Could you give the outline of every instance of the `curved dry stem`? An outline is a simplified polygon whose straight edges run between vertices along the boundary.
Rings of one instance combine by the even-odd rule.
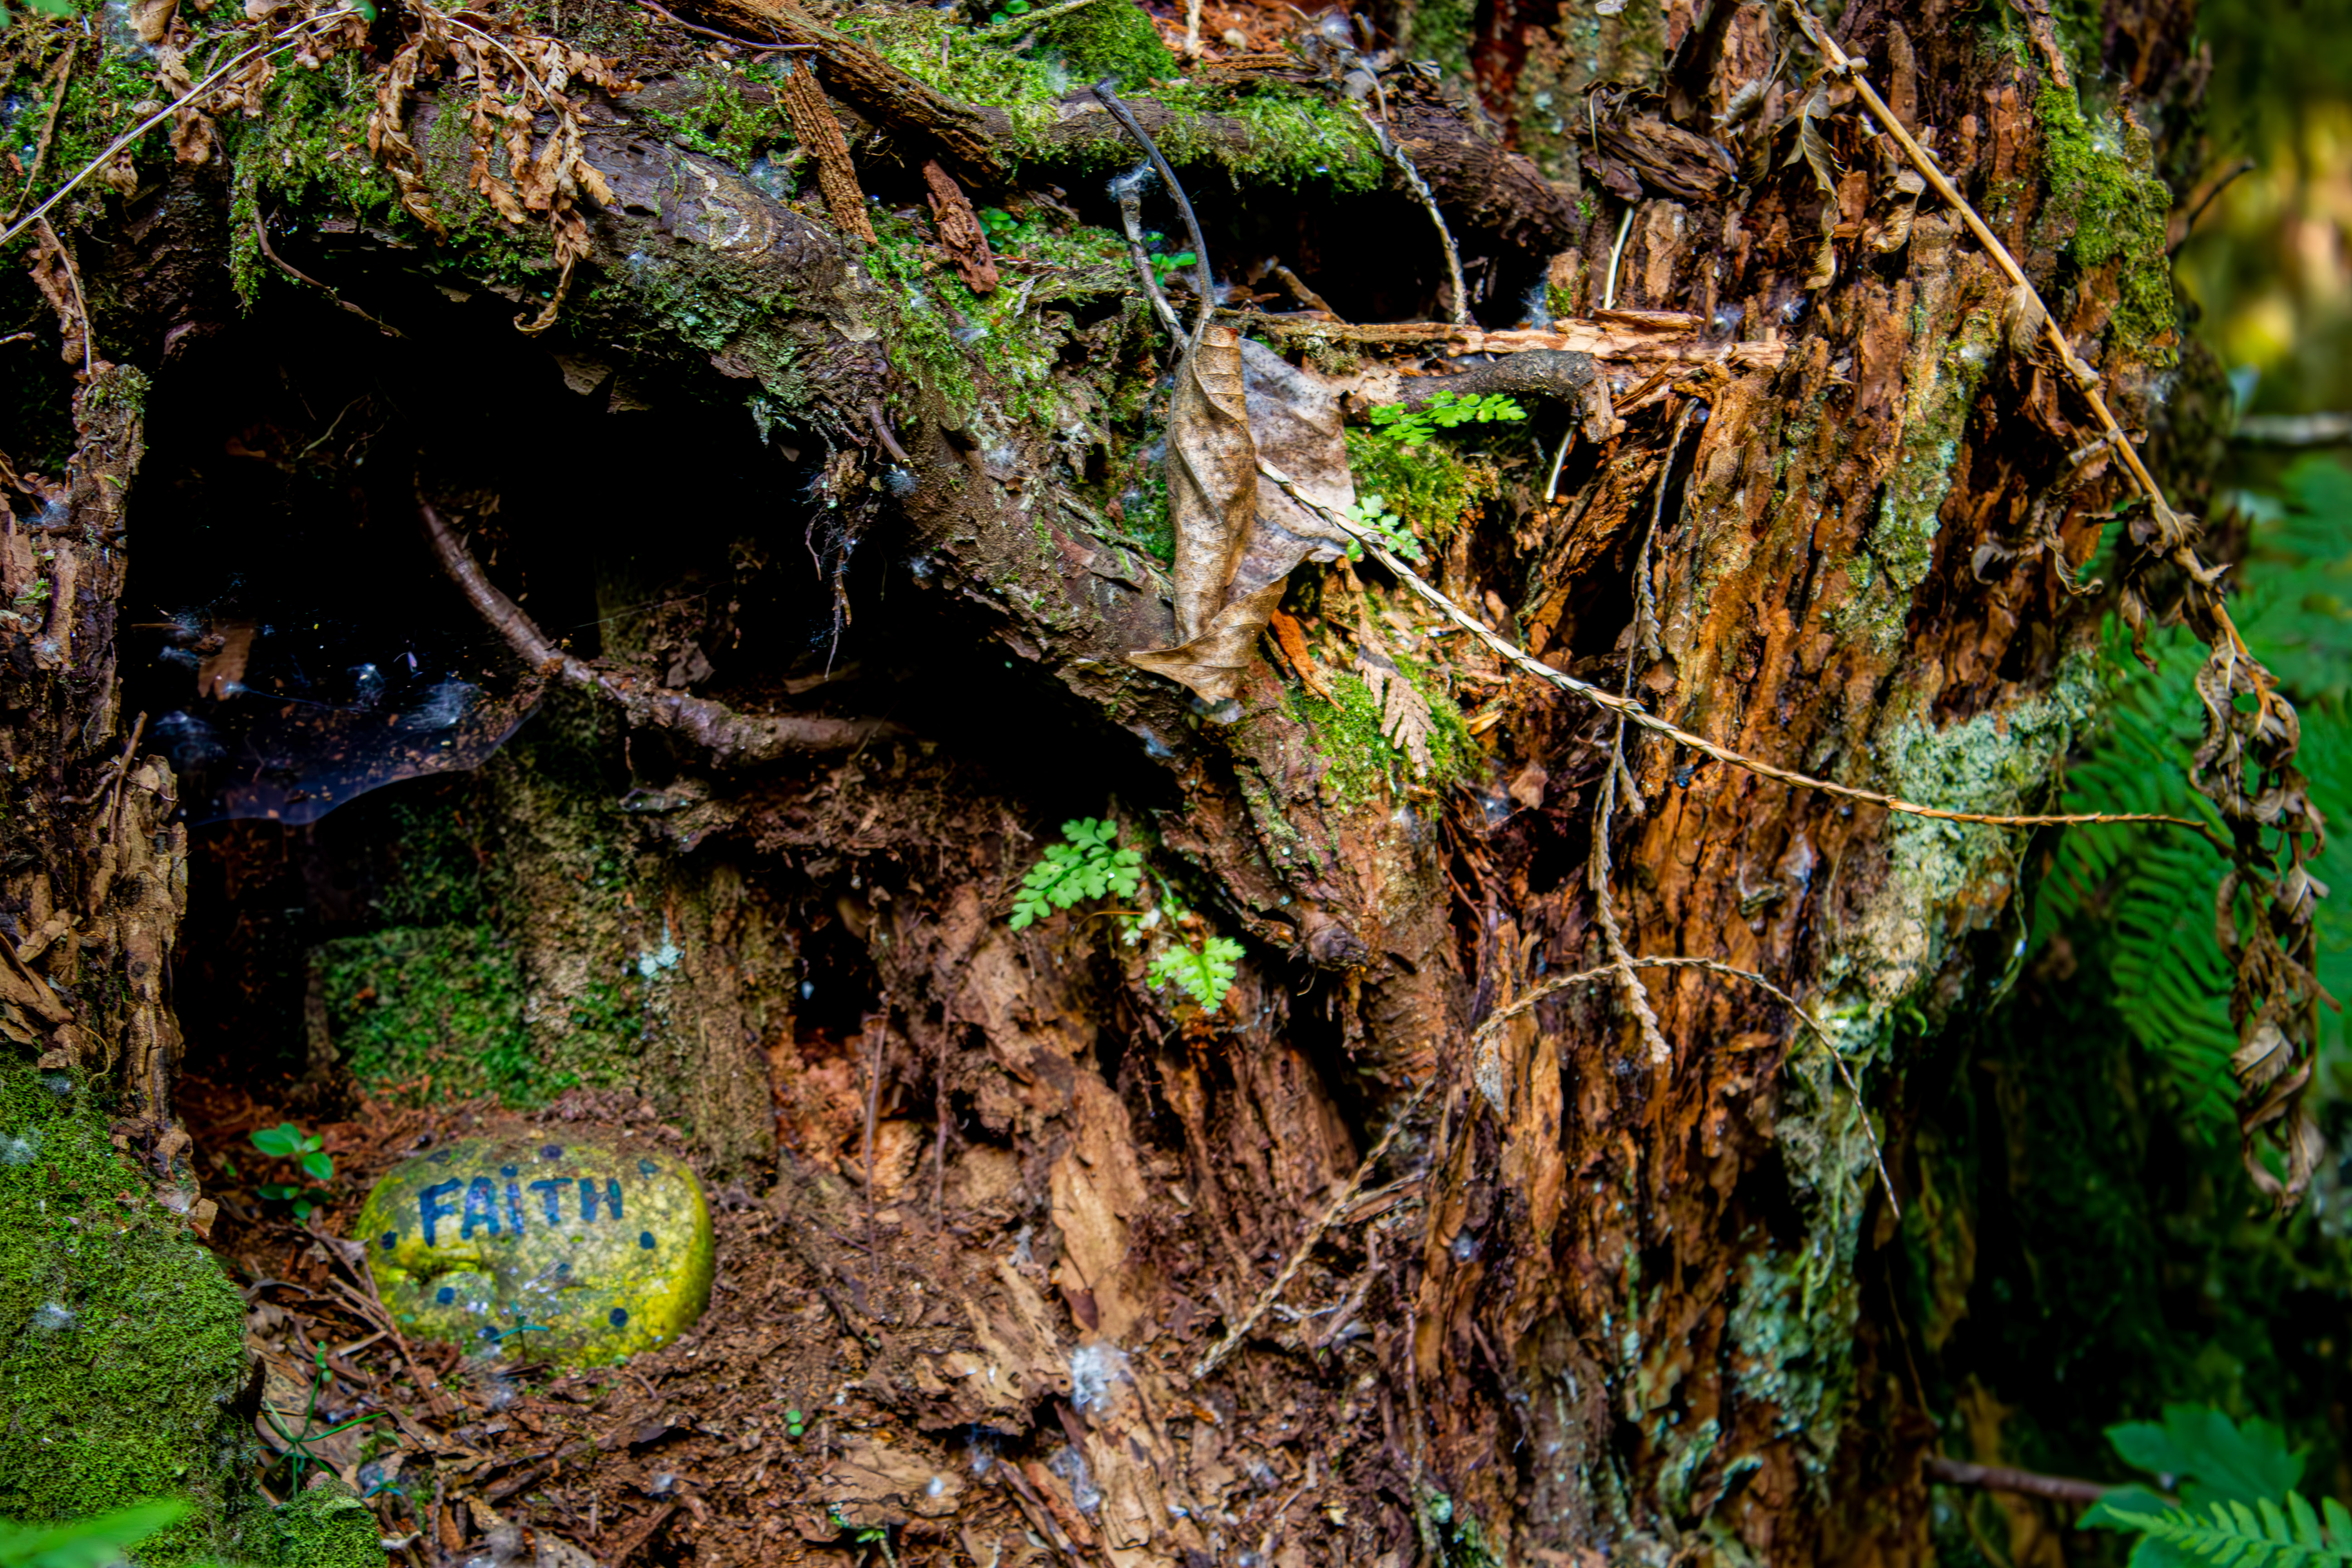
[[[1286,475],[1260,459],[1260,472],[1356,539],[1362,547],[1415,593],[1519,669],[1601,706],[1633,724],[1667,737],[1710,758],[1778,782],[1930,819],[2012,826],[2149,823],[2189,828],[2220,847],[2225,847],[2208,824],[2158,814],[2001,814],[1968,812],[1935,807],[1798,773],[1740,753],[1653,715],[1633,698],[1616,695],[1540,662],[1478,621],[1382,546],[1353,520],[1303,493]]]
[[[488,579],[464,544],[432,505],[420,498],[418,505],[425,530],[446,570],[476,608],[530,667],[540,673],[605,697],[620,705],[631,724],[675,731],[709,752],[714,763],[761,763],[789,752],[849,749],[878,736],[905,732],[888,721],[742,714],[710,700],[658,688],[594,668],[550,643],[524,612]]]

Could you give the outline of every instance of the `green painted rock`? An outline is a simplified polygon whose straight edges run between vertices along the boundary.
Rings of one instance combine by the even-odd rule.
[[[612,1362],[668,1342],[695,1321],[708,1304],[713,1272],[713,1229],[698,1179],[682,1162],[627,1140],[587,1142],[569,1131],[453,1142],[400,1165],[376,1184],[361,1211],[358,1237],[367,1247],[383,1297],[407,1334],[484,1348],[495,1341],[509,1353],[578,1364]]]

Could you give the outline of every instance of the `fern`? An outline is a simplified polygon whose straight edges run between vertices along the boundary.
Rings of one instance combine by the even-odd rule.
[[[2071,829],[2058,840],[2037,896],[2032,941],[2042,948],[2062,934],[2096,951],[2116,1011],[2138,1047],[2168,1073],[2193,1129],[2214,1142],[2228,1136],[2235,1091],[2227,1064],[2238,1043],[2229,1015],[2231,972],[2214,940],[2214,897],[2224,868],[2208,847],[2174,829]],[[2261,513],[2233,614],[2302,708],[2302,766],[2322,807],[2352,795],[2352,473],[2322,459],[2289,469],[2282,500],[2247,508]],[[2114,626],[2101,652],[2106,696],[2100,731],[2066,779],[2064,810],[2164,813],[2218,824],[2216,814],[2188,783],[2187,760],[2197,745],[2201,714],[2192,682],[2207,651],[2179,626],[2150,638],[2151,670],[2133,657],[2127,632]],[[2336,995],[2352,984],[2352,911],[2342,900],[2323,903],[2319,915],[2320,981]],[[2321,881],[2342,885],[2352,874],[2352,857],[2332,847],[2313,868]],[[2323,1024],[2331,1048],[2340,1046],[2342,1021],[2331,1013]]]
[[[1076,819],[1064,824],[1064,842],[1047,846],[1044,858],[1029,872],[1015,897],[1010,927],[1020,930],[1055,910],[1114,893],[1123,900],[1134,898],[1140,885],[1142,856],[1137,850],[1115,848],[1118,825],[1107,820]]]
[[[2329,1564],[2352,1564],[2352,1514],[2333,1498],[2324,1500],[2325,1523],[2300,1492],[2288,1492],[2284,1507],[2267,1499],[2214,1503],[2202,1513],[2186,1508],[2145,1514],[2116,1512],[2110,1515],[2117,1523],[2144,1531],[2141,1546],[2134,1551],[2133,1563],[2140,1565],[2144,1550],[2151,1543],[2160,1544],[2191,1562],[2228,1568],[2315,1568]]]
[[[1465,395],[1441,390],[1419,405],[1391,405],[1373,408],[1370,416],[1380,438],[1411,448],[1425,444],[1438,428],[1454,428],[1465,424],[1520,421],[1528,417],[1523,407],[1511,398],[1503,395]]]
[[[1187,994],[1207,1013],[1219,1010],[1237,973],[1237,964],[1244,951],[1237,941],[1223,937],[1210,937],[1198,951],[1179,945],[1165,949],[1152,960],[1148,981],[1155,990],[1171,983]]]

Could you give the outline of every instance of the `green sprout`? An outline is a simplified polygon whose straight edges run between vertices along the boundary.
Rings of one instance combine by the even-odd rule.
[[[299,1172],[316,1184],[331,1180],[335,1170],[332,1157],[323,1151],[322,1140],[318,1134],[307,1134],[290,1121],[254,1131],[249,1135],[251,1143],[265,1155],[292,1160]],[[320,1187],[284,1183],[269,1183],[257,1188],[259,1196],[268,1201],[290,1203],[298,1221],[304,1221],[331,1197]]]
[[[1378,494],[1367,494],[1346,509],[1348,516],[1396,554],[1416,563],[1423,561],[1424,553],[1419,540],[1412,533],[1401,516],[1386,509],[1385,498]],[[1350,560],[1361,560],[1361,548],[1351,542],[1347,552]]]
[[[1197,1002],[1204,1011],[1213,1013],[1221,1008],[1237,973],[1237,963],[1244,951],[1237,941],[1223,937],[1209,937],[1199,951],[1177,945],[1161,952],[1152,961],[1147,980],[1154,990],[1171,983]]]
[[[1031,868],[1016,896],[1010,926],[1018,931],[1054,910],[1115,892],[1122,900],[1134,898],[1140,885],[1142,856],[1138,850],[1114,848],[1119,826],[1109,820],[1075,819],[1063,824],[1064,842],[1047,846],[1043,860]]]
[[[290,1466],[290,1484],[294,1492],[301,1491],[304,1468],[312,1466],[326,1468],[311,1449],[311,1446],[352,1428],[376,1420],[388,1418],[389,1412],[377,1412],[358,1416],[323,1430],[311,1430],[316,1417],[320,1393],[328,1379],[329,1372],[325,1350],[313,1348],[315,1372],[300,1433],[290,1433],[265,1404],[261,1413],[284,1443]]]

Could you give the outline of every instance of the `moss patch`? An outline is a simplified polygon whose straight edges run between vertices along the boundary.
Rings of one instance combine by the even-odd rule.
[[[1155,80],[1173,79],[1180,73],[1176,58],[1166,46],[1150,17],[1129,0],[1101,0],[1046,23],[1040,32],[1041,47],[1062,57],[1087,83],[1116,75],[1121,90],[1135,90]]]
[[[383,1568],[386,1560],[378,1524],[365,1505],[331,1478],[317,1483],[273,1512],[268,1521],[278,1549],[274,1561],[287,1568]]]
[[[258,1464],[257,1444],[232,1410],[245,1381],[244,1303],[215,1261],[110,1145],[108,1112],[65,1075],[40,1072],[20,1059],[0,1068],[0,1518],[54,1521],[99,1514],[143,1498],[177,1497],[192,1505],[188,1515],[139,1549],[150,1568],[216,1558],[278,1560],[267,1539],[267,1513],[239,1480]]]
[[[581,1074],[534,1053],[523,1018],[523,990],[514,954],[495,931],[485,925],[400,926],[323,943],[313,956],[321,972],[331,1032],[356,1080],[376,1091],[444,1099],[492,1093],[510,1104],[537,1104],[582,1081]]]
[[[1328,702],[1300,689],[1293,691],[1291,707],[1314,731],[1318,752],[1328,763],[1322,782],[1336,805],[1345,809],[1374,797],[1412,775],[1410,759],[1382,731],[1381,705],[1367,683],[1354,673],[1336,673],[1328,682],[1338,702]],[[1426,701],[1433,721],[1428,740],[1430,768],[1423,784],[1438,788],[1456,778],[1475,745],[1458,709],[1422,665],[1400,658],[1395,661]]]
[[[2037,110],[2043,136],[2043,172],[2051,193],[2043,225],[2053,243],[2062,239],[2072,260],[2084,274],[2115,264],[2118,296],[2112,322],[2116,332],[2140,353],[2168,364],[2177,355],[2166,345],[2178,325],[2166,233],[2172,194],[2154,171],[2153,148],[2144,130],[2118,115],[2087,121],[2074,94],[2050,83],[2038,97]]]
[[[1462,523],[1474,521],[1478,509],[1501,492],[1501,468],[1493,459],[1482,454],[1464,455],[1441,440],[1409,448],[1366,429],[1349,429],[1344,433],[1348,454],[1360,494],[1376,494],[1416,532],[1440,544]]]

